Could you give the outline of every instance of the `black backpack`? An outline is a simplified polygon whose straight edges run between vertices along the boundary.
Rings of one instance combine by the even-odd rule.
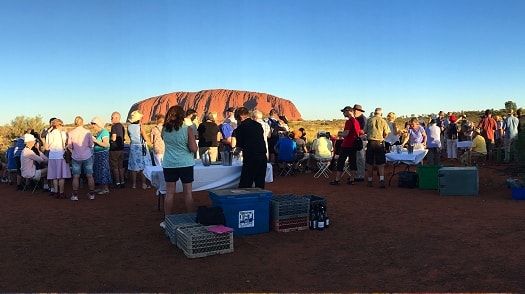
[[[199,206],[197,211],[196,222],[205,225],[225,225],[226,223],[225,216],[222,207],[218,206],[215,207]]]
[[[457,139],[458,135],[458,127],[456,123],[451,123],[448,125],[447,132],[447,138],[450,139]]]

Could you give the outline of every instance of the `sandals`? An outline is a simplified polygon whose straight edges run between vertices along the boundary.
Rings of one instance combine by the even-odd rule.
[[[334,180],[330,182],[330,185],[339,185],[340,181],[338,180]]]

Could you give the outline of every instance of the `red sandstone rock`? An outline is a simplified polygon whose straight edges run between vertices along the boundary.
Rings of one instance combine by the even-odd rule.
[[[222,119],[225,111],[228,107],[238,107],[243,106],[251,110],[259,108],[266,116],[272,108],[277,110],[280,115],[284,115],[289,120],[301,120],[301,115],[292,102],[269,94],[245,91],[220,89],[204,90],[197,92],[175,92],[158,96],[149,98],[136,103],[129,109],[128,116],[133,110],[138,110],[144,115],[143,122],[153,121],[156,114],[160,113],[165,114],[169,107],[175,105],[179,105],[186,109],[195,109],[200,116],[206,111],[217,111],[219,115],[218,117]]]

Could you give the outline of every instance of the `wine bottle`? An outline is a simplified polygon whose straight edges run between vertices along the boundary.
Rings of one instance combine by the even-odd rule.
[[[328,228],[330,225],[330,219],[328,215],[327,208],[327,206],[326,205],[322,205],[325,218],[325,228]]]
[[[309,228],[312,230],[317,229],[317,218],[315,210],[313,205],[311,205],[310,208],[310,215]]]
[[[325,217],[324,213],[322,209],[322,204],[318,206],[318,211],[317,226],[317,230],[324,230],[325,226]]]

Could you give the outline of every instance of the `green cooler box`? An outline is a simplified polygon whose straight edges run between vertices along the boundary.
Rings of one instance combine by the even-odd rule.
[[[226,221],[226,226],[233,228],[233,235],[244,235],[265,233],[269,232],[270,216],[270,201],[272,197],[272,192],[270,191],[257,188],[236,188],[234,189],[229,189],[209,190],[209,196],[212,201],[212,206],[219,206],[223,209]]]
[[[477,167],[443,167],[438,170],[438,175],[439,191],[440,195],[444,195],[471,196],[478,195],[479,189],[479,172]]]
[[[448,167],[452,165],[423,165],[419,164],[421,165],[417,165],[418,181],[418,188],[421,189],[434,190],[438,190],[438,173],[439,169],[443,167]]]

